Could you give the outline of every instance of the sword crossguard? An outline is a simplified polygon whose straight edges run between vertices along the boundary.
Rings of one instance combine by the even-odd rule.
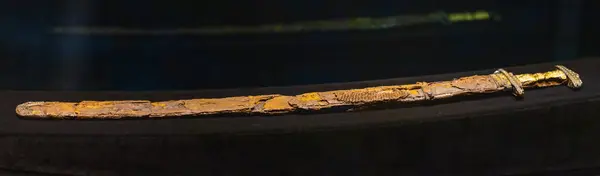
[[[499,69],[494,72],[495,73],[499,73],[506,77],[507,79],[510,83],[512,87],[513,91],[513,95],[514,95],[517,97],[523,97],[524,95],[524,89],[521,82],[519,80],[516,76],[509,72],[503,69]]]

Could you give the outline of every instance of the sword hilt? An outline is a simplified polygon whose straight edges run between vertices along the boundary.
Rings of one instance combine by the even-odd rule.
[[[496,70],[492,76],[496,81],[504,86],[512,89],[513,93],[516,97],[524,97],[524,88],[529,87],[547,87],[567,83],[566,85],[570,88],[574,89],[578,89],[582,87],[583,82],[577,73],[561,65],[556,65],[557,70],[550,71],[542,73],[526,74],[522,74],[516,75],[503,69]]]

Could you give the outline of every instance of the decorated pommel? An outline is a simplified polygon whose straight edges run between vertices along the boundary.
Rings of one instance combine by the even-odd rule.
[[[578,89],[582,87],[583,81],[582,81],[577,73],[569,69],[564,66],[560,65],[556,65],[555,67],[556,67],[566,75],[568,83],[567,86],[574,89]]]

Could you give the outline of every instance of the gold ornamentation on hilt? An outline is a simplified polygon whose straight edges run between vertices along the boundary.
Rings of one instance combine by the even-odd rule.
[[[490,75],[493,78],[498,82],[500,86],[506,87],[512,89],[514,95],[520,98],[524,96],[524,92],[525,88],[546,87],[562,84],[566,82],[568,87],[573,89],[577,89],[581,88],[583,83],[578,74],[562,65],[556,65],[557,70],[550,71],[542,73],[526,74],[522,74],[516,75],[503,69],[499,69],[494,72],[494,74]]]

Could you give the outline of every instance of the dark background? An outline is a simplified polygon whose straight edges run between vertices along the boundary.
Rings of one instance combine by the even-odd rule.
[[[484,69],[536,63],[598,55],[594,32],[598,2],[578,0],[552,0],[546,1],[524,0],[515,1],[485,0],[457,0],[453,1],[435,0],[363,0],[359,1],[327,0],[280,1],[276,0],[250,1],[221,0],[217,1],[182,0],[178,1],[148,0],[143,1],[91,0],[74,0],[40,1],[25,0],[0,2],[0,68],[0,89],[53,90],[163,90],[278,86],[368,80]],[[429,25],[399,29],[359,32],[327,32],[298,34],[240,35],[215,37],[175,35],[167,36],[81,36],[51,34],[52,27],[75,25],[133,27],[150,29],[232,24],[245,25],[337,18],[386,16],[417,13],[474,11],[477,10],[493,11],[502,15],[502,21],[473,22],[449,25]]]

